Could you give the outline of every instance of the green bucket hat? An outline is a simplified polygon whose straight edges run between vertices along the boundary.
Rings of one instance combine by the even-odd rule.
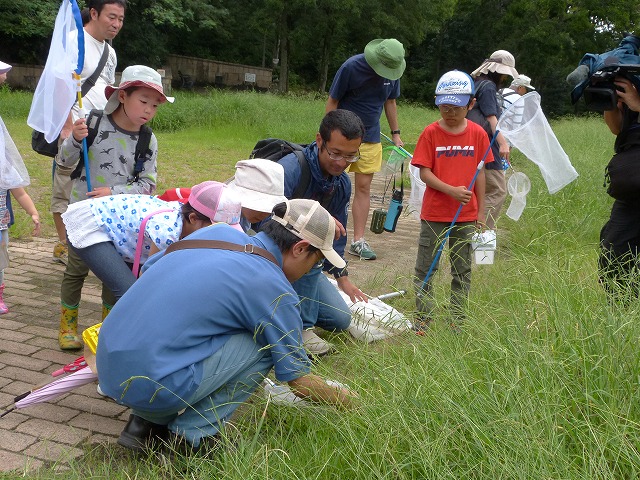
[[[367,62],[379,76],[392,80],[398,80],[403,74],[406,66],[406,62],[404,58],[405,52],[402,43],[395,39],[376,39],[369,42],[366,46],[364,52],[365,58]]]

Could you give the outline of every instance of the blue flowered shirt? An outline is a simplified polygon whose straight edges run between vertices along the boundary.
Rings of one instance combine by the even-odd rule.
[[[152,242],[162,251],[179,239],[182,228],[182,217],[180,213],[180,204],[176,202],[165,202],[153,196],[145,195],[130,195],[125,194],[96,198],[91,203],[91,210],[98,226],[106,232],[116,247],[117,252],[128,262],[132,263],[134,259],[138,236],[143,219],[152,213],[168,208],[170,211],[155,214],[148,219],[145,229],[145,238],[141,258],[141,264],[148,257]]]

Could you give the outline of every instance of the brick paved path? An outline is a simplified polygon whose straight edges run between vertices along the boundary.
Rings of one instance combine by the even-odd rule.
[[[59,317],[59,289],[65,266],[53,262],[51,256],[55,240],[51,238],[40,238],[27,241],[11,241],[10,248],[11,265],[5,272],[5,300],[11,311],[0,317],[0,407],[11,406],[15,397],[38,385],[52,381],[51,372],[72,361],[82,353],[64,353],[58,349],[57,328]],[[124,426],[129,414],[127,409],[96,394],[96,384],[92,383],[81,387],[55,400],[12,412],[0,419],[0,471],[28,468],[36,468],[51,462],[61,463],[83,454],[82,443],[114,442]],[[416,254],[416,241],[419,224],[413,217],[401,216],[396,233],[375,235],[368,231],[367,236],[379,256],[378,260],[371,262],[360,261],[349,254],[351,278],[360,287],[375,279],[373,290],[366,293],[377,294],[391,291],[390,285],[398,283],[395,279],[399,274],[411,275]],[[79,318],[80,328],[84,329],[100,321],[101,304],[99,282],[91,275],[85,284]],[[374,181],[372,209],[379,207],[385,177],[379,174]],[[405,277],[397,288],[405,288],[408,284]]]

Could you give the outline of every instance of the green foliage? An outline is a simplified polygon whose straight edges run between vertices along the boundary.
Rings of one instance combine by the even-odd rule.
[[[165,66],[167,54],[171,53],[274,68],[274,75],[282,80],[279,90],[311,90],[326,92],[336,71],[345,59],[362,51],[367,42],[376,37],[395,37],[404,43],[407,53],[408,67],[402,81],[403,97],[415,101],[431,103],[435,82],[446,70],[457,69],[470,72],[495,50],[506,49],[514,54],[518,70],[528,75],[541,93],[547,115],[554,116],[585,111],[583,105],[571,106],[569,100],[570,87],[564,81],[585,53],[602,53],[615,47],[625,31],[633,32],[639,20],[640,13],[634,0],[610,1],[582,0],[568,4],[560,0],[437,0],[401,0],[390,4],[381,0],[289,0],[246,0],[241,2],[229,0],[130,0],[123,29],[113,42],[119,56],[119,69],[141,63],[156,67]],[[0,42],[5,48],[7,61],[44,64],[58,4],[57,0],[0,2]],[[276,67],[272,59],[280,60]]]

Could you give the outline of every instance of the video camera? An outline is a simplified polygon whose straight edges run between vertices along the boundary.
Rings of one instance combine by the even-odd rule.
[[[617,108],[618,98],[616,93],[622,89],[615,85],[614,81],[616,77],[621,76],[626,78],[638,84],[638,79],[633,77],[640,74],[640,64],[622,64],[616,63],[607,65],[594,72],[589,78],[589,83],[585,88],[583,94],[587,108],[591,110],[598,111],[613,110]]]

